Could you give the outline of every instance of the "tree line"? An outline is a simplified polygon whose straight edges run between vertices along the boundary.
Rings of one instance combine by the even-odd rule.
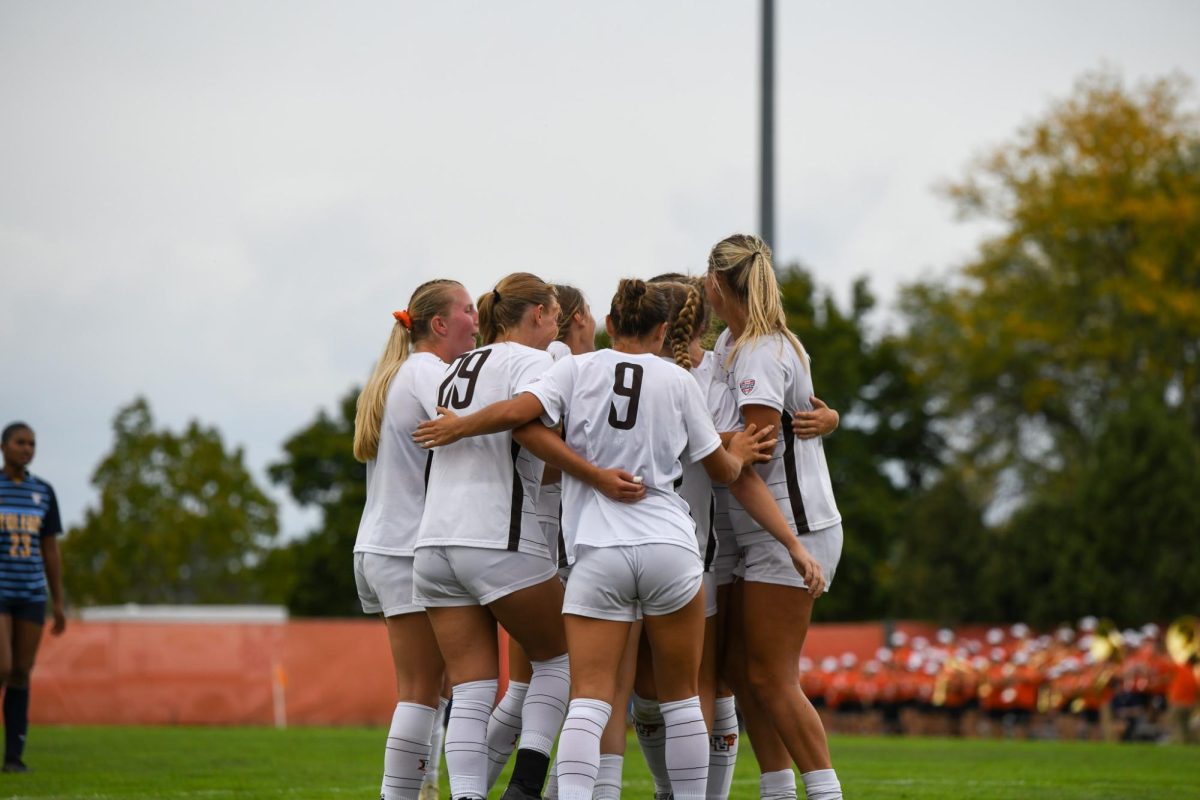
[[[965,264],[903,286],[888,329],[877,333],[879,310],[867,278],[856,280],[848,303],[841,303],[800,264],[779,273],[789,324],[813,354],[812,370],[821,398],[842,412],[842,427],[825,442],[835,493],[844,518],[845,550],[832,592],[816,608],[819,621],[915,617],[945,623],[1022,620],[1042,626],[1094,613],[1132,624],[1200,609],[1194,554],[1200,546],[1200,127],[1187,81],[1172,76],[1132,87],[1108,71],[1085,75],[1070,93],[943,189],[961,217],[990,220],[993,232]],[[351,454],[356,388],[291,436],[268,473],[299,505],[319,510],[321,523],[301,539],[279,543],[277,508],[245,468],[241,449],[227,447],[216,429],[194,422],[178,433],[156,427],[148,403],[140,397],[115,415],[113,449],[93,474],[100,501],[66,538],[65,579],[74,603],[280,602],[297,615],[358,615],[350,556],[365,495],[365,468]]]

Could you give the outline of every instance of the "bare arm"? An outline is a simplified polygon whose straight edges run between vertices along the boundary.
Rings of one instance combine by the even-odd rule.
[[[815,598],[824,593],[825,581],[820,565],[809,553],[789,526],[764,481],[753,468],[742,471],[738,479],[729,485],[729,490],[753,519],[786,548],[798,573],[803,577],[808,587],[808,592]]]
[[[524,425],[513,432],[514,441],[548,464],[558,468],[575,478],[592,486],[611,499],[623,502],[635,502],[645,496],[645,487],[634,479],[633,475],[622,470],[600,468],[590,463],[568,446],[558,434],[536,421]]]
[[[494,403],[472,414],[461,417],[440,406],[436,409],[440,416],[421,423],[411,436],[421,447],[428,448],[447,445],[466,437],[490,434],[513,429],[539,417],[544,411],[541,402],[532,393],[524,392],[511,399]]]
[[[41,547],[46,576],[52,599],[53,624],[52,631],[56,636],[65,631],[66,623],[64,608],[64,596],[61,577],[61,561],[57,535],[46,535],[41,538]]]

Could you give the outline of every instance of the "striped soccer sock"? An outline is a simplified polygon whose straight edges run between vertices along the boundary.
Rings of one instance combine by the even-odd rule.
[[[557,755],[558,792],[560,800],[591,800],[599,769],[601,736],[611,713],[611,706],[603,701],[588,699],[577,699],[570,702],[568,714],[562,730]]]
[[[384,772],[381,790],[381,800],[417,800],[430,754],[430,737],[437,713],[434,708],[412,703],[400,702],[395,708],[387,740],[384,758]]]
[[[666,729],[666,742],[665,751],[667,771],[670,778],[674,800],[701,800],[705,797],[708,771],[709,739],[698,696],[682,700],[660,703]]]

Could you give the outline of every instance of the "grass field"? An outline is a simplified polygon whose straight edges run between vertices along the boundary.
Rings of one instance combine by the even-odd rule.
[[[259,798],[377,798],[383,729],[315,729],[197,728],[43,727],[33,729],[26,760],[36,771],[25,775],[0,774],[0,798],[60,798],[72,800],[148,800],[152,798],[254,799]],[[847,798],[988,798],[1088,798],[1200,798],[1200,749],[1169,746],[1038,742],[1034,743],[840,737],[830,743]],[[624,776],[624,796],[649,800],[654,790],[633,738]],[[757,768],[745,750],[740,760],[732,797],[757,798]]]

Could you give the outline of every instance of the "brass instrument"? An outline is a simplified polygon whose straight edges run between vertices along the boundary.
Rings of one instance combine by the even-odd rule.
[[[1186,664],[1197,656],[1198,648],[1200,644],[1200,621],[1195,616],[1187,615],[1178,618],[1170,624],[1165,635],[1165,646],[1173,661],[1179,664]]]
[[[1124,655],[1124,642],[1120,632],[1111,620],[1106,619],[1099,622],[1094,632],[1089,650],[1096,663],[1119,663]]]

